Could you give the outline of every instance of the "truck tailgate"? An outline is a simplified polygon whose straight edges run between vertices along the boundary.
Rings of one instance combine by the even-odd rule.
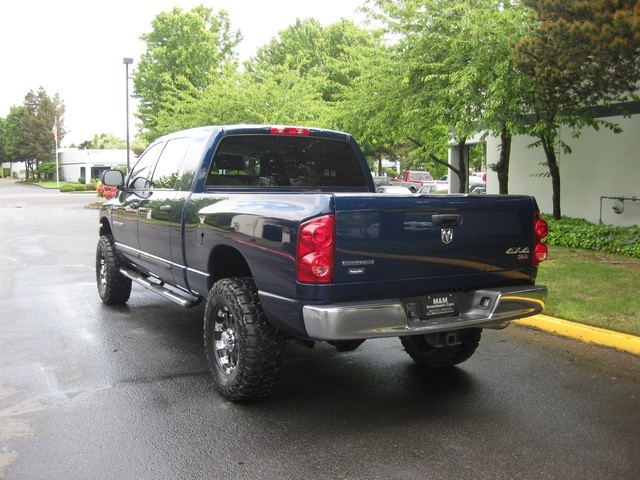
[[[457,195],[405,196],[368,195],[335,195],[336,222],[336,268],[334,278],[334,301],[348,300],[371,295],[373,289],[385,297],[430,292],[449,292],[481,288],[531,284],[535,276],[532,260],[535,200],[528,196]]]

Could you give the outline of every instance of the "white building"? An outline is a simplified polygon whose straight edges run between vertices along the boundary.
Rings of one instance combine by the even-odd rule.
[[[78,182],[80,178],[84,178],[86,183],[90,183],[91,179],[99,179],[103,171],[111,168],[127,166],[127,159],[126,150],[60,148],[58,154],[59,180],[66,181]],[[7,162],[2,164],[2,168],[10,168],[14,178],[21,179],[25,178],[25,162],[17,162],[11,163]],[[136,160],[135,154],[130,150],[130,165],[133,166]]]
[[[63,148],[58,150],[58,158],[60,173],[60,180],[75,181],[81,178],[85,178],[85,183],[89,183],[91,179],[99,179],[102,172],[111,168],[127,166],[127,151],[123,149],[122,150],[102,149],[89,149]],[[133,164],[135,160],[135,154],[130,151],[130,162]]]
[[[560,138],[573,149],[571,154],[558,153],[560,172],[561,194],[561,212],[563,216],[585,219],[593,223],[601,221],[605,224],[627,226],[640,224],[640,104],[631,102],[626,110],[634,114],[628,118],[603,113],[600,117],[619,125],[624,132],[617,134],[603,127],[598,131],[590,128],[583,129],[579,138],[571,138],[572,130],[565,127],[560,129]],[[552,213],[552,178],[538,175],[548,172],[545,155],[541,147],[528,148],[536,139],[526,136],[513,137],[511,152],[508,190],[510,194],[530,194],[535,196],[542,213]],[[487,142],[487,165],[498,163],[500,138],[488,137]],[[488,169],[487,176],[487,193],[499,193],[497,173]]]

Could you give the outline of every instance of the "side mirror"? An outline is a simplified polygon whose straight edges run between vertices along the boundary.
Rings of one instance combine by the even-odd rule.
[[[107,186],[111,186],[120,187],[124,185],[124,174],[119,170],[114,169],[110,169],[103,172],[101,176],[101,180],[103,184]]]

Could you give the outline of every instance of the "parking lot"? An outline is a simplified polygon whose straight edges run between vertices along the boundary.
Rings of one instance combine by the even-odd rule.
[[[475,355],[457,368],[435,373],[420,369],[403,350],[399,339],[371,340],[352,353],[338,353],[330,345],[318,344],[312,350],[289,341],[280,388],[273,398],[235,405],[219,397],[213,389],[202,343],[203,306],[185,310],[135,285],[129,305],[112,309],[102,305],[96,291],[94,257],[97,238],[97,211],[84,207],[97,198],[91,194],[66,194],[0,181],[0,479],[155,479],[160,478],[263,479],[405,479],[409,478],[632,479],[640,472],[640,359],[635,356],[513,326],[503,331],[486,331]]]

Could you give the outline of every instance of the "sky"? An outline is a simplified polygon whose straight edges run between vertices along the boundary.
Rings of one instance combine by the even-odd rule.
[[[66,108],[64,119],[67,134],[61,142],[62,147],[90,140],[97,134],[110,133],[122,138],[126,136],[126,69],[122,58],[134,58],[134,63],[128,67],[133,70],[146,47],[138,37],[151,31],[151,22],[156,15],[177,6],[185,11],[201,4],[213,9],[214,13],[224,9],[228,12],[232,29],[241,31],[243,40],[237,49],[241,60],[245,60],[298,19],[315,18],[325,26],[346,17],[361,26],[363,17],[356,11],[366,0],[193,0],[111,0],[107,1],[47,0],[10,0],[3,6],[0,18],[0,117],[6,118],[12,106],[22,105],[26,94],[32,89],[35,93],[42,86],[50,97],[58,93]],[[134,119],[131,115],[130,137],[135,135]],[[131,114],[136,106],[132,98],[129,105]],[[134,87],[129,81],[129,92]]]

